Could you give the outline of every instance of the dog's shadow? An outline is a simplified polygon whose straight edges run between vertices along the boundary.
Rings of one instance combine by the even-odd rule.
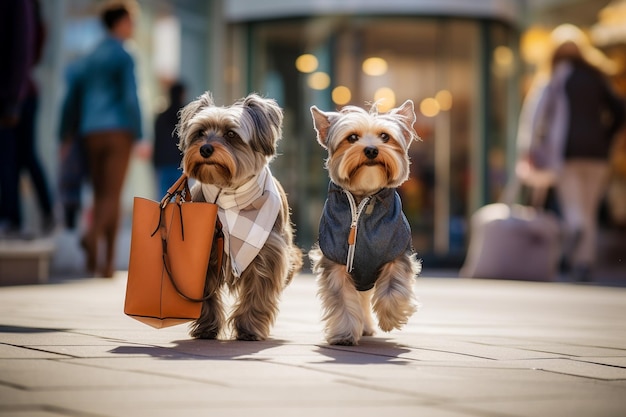
[[[252,356],[257,354],[265,350],[274,348],[283,345],[285,342],[281,340],[272,339],[254,342],[233,340],[215,340],[187,339],[173,341],[174,346],[152,346],[143,344],[119,346],[109,351],[110,353],[122,355],[141,356],[149,356],[160,359],[167,360],[239,360],[252,359]]]
[[[233,340],[214,340],[186,339],[173,341],[173,346],[162,346],[142,344],[129,344],[116,347],[109,351],[109,353],[137,357],[147,356],[164,360],[205,360],[209,361],[232,360],[270,360],[276,353],[265,355],[260,353],[289,343],[283,340],[275,339],[254,342]],[[362,339],[358,346],[341,346],[321,344],[311,346],[314,352],[322,357],[323,361],[315,360],[316,363],[354,364],[388,364],[405,365],[414,362],[400,356],[411,352],[411,348],[395,343],[390,339],[367,337]]]
[[[366,337],[361,340],[357,346],[321,345],[317,345],[317,353],[318,353],[328,358],[327,363],[350,364],[390,364],[405,365],[413,362],[412,360],[401,358],[401,355],[411,352],[411,348],[395,343],[389,339],[374,337]]]

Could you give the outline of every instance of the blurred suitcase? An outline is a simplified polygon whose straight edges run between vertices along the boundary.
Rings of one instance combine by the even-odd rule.
[[[465,262],[460,271],[460,277],[540,281],[552,281],[557,278],[560,255],[560,226],[558,218],[553,214],[540,209],[516,204],[495,203],[482,207],[472,215],[470,227],[470,242]]]

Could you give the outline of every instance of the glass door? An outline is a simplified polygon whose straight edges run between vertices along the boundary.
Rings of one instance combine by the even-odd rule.
[[[505,153],[510,103],[502,99],[507,81],[490,79],[499,61],[492,61],[494,47],[483,40],[492,38],[491,25],[467,19],[407,17],[399,18],[341,16],[255,24],[249,25],[250,55],[250,88],[276,98],[285,110],[285,124],[281,155],[274,163],[275,174],[283,181],[292,205],[300,245],[307,248],[316,240],[317,224],[325,198],[328,176],[323,168],[325,152],[316,142],[309,109],[312,104],[330,111],[346,105],[368,106],[376,101],[380,111],[386,111],[410,99],[414,102],[417,115],[416,130],[422,139],[410,147],[411,177],[400,189],[405,212],[413,230],[413,243],[420,256],[436,261],[454,258],[458,264],[465,255],[468,216],[489,196],[481,190],[493,186],[491,176],[503,162],[498,156]],[[495,34],[506,40],[506,29]],[[493,91],[498,92],[498,97],[492,98]]]

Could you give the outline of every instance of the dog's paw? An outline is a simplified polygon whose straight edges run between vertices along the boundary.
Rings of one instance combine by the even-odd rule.
[[[403,326],[403,322],[401,323],[384,320],[384,319],[379,321],[379,328],[384,332],[389,332],[395,329],[399,329]]]
[[[237,334],[237,340],[244,341],[260,341],[265,340],[265,338],[261,336],[252,333],[240,331]]]
[[[344,335],[344,336],[331,337],[327,339],[327,341],[330,345],[347,346],[354,346],[358,345],[358,340],[353,337]]]
[[[200,339],[205,339],[212,340],[217,339],[218,333],[218,331],[203,331],[197,330],[190,333],[193,338]]]

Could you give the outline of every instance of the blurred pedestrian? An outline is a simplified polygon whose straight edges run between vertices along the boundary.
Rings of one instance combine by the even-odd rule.
[[[29,71],[29,77],[27,93],[21,109],[20,117],[17,127],[17,149],[18,177],[23,170],[29,174],[33,184],[42,217],[41,229],[44,234],[48,234],[54,229],[55,223],[51,195],[46,177],[36,151],[36,118],[39,101],[39,92],[36,84],[32,77],[32,71]],[[39,1],[33,1],[35,17],[35,53],[33,67],[40,61],[43,49],[45,37],[45,28],[40,13]]]
[[[27,169],[34,184],[43,217],[43,227],[48,231],[52,228],[53,220],[51,199],[44,174],[35,152],[35,119],[38,98],[36,86],[31,77],[33,68],[36,64],[41,54],[44,36],[43,25],[39,15],[39,4],[34,0],[5,0],[0,3],[0,54],[4,62],[0,67],[0,142],[3,148],[0,157],[0,228],[3,235],[20,236],[22,225],[22,218],[19,188],[20,173],[22,169]]]
[[[59,162],[59,183],[58,187],[60,204],[62,209],[65,229],[72,230],[78,226],[78,220],[82,207],[82,193],[83,185],[88,175],[88,168],[84,148],[84,139],[80,136],[81,104],[82,89],[80,80],[82,62],[78,59],[69,64],[66,70],[66,91],[62,106],[60,125],[60,135],[61,142]]]
[[[155,135],[152,159],[157,178],[159,198],[163,197],[171,185],[179,178],[182,173],[180,166],[181,158],[181,153],[177,146],[177,141],[173,136],[178,119],[178,113],[185,103],[185,85],[181,82],[176,82],[169,88],[169,106],[161,113],[157,117],[155,123]]]
[[[574,280],[589,281],[595,261],[599,205],[605,193],[609,175],[609,154],[614,137],[624,122],[625,102],[614,93],[608,80],[607,73],[610,69],[610,62],[597,49],[593,48],[583,32],[575,26],[567,24],[558,27],[550,34],[554,47],[550,62],[549,77],[543,82],[539,82],[529,94],[522,112],[519,137],[520,147],[527,157],[530,166],[537,171],[542,172],[554,182],[559,209],[564,221],[563,262],[571,270]]]
[[[131,152],[136,141],[142,137],[142,129],[137,87],[134,71],[134,61],[130,54],[124,49],[123,42],[132,37],[134,30],[134,10],[130,3],[114,2],[104,7],[100,17],[108,33],[90,54],[81,59],[78,80],[80,88],[76,89],[80,106],[79,136],[83,138],[94,195],[93,218],[86,232],[80,242],[85,251],[88,272],[100,272],[103,277],[112,277],[114,270],[115,250],[120,217],[120,204],[121,193],[129,164]],[[97,265],[100,243],[104,243],[104,266]],[[71,118],[71,114],[64,114],[62,119]]]

